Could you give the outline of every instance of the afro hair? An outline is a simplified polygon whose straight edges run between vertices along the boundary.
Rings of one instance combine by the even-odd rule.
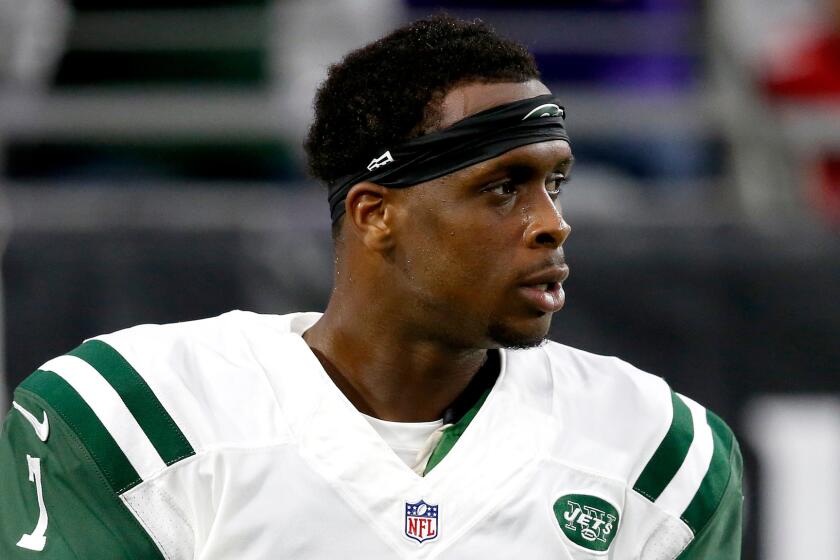
[[[331,67],[315,98],[315,116],[305,143],[310,174],[328,185],[363,168],[373,156],[390,146],[433,130],[438,119],[438,103],[453,87],[470,82],[523,82],[540,77],[532,55],[521,45],[498,35],[481,21],[462,21],[443,13],[430,18],[413,22],[366,46],[350,53],[340,62]]]

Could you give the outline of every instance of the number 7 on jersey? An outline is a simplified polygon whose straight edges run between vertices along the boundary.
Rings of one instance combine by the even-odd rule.
[[[36,551],[41,551],[45,548],[46,540],[45,534],[48,523],[48,517],[44,502],[41,475],[41,467],[40,458],[34,457],[27,454],[27,460],[29,475],[29,481],[35,483],[39,510],[39,516],[36,526],[32,532],[28,534],[24,534],[16,544],[20,547]]]

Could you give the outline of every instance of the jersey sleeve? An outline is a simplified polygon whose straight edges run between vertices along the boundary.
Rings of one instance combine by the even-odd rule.
[[[677,560],[739,560],[741,555],[742,513],[743,504],[742,483],[742,458],[737,442],[733,437],[729,463],[729,478],[724,491],[713,515],[702,529],[696,534],[694,539],[678,557]]]
[[[740,560],[741,535],[742,481],[742,459],[736,438],[725,422],[712,412],[689,398],[672,392],[672,412],[670,426],[652,457],[648,461],[632,488],[677,522],[679,529],[674,532],[650,535],[648,546],[655,542],[660,548],[672,550],[661,544],[661,540],[674,538],[673,546],[679,546],[667,556],[676,560]]]
[[[12,406],[4,423],[0,445],[0,559],[146,558],[164,558],[154,538],[136,518],[122,495],[178,460],[193,454],[193,450],[139,375],[107,344],[93,339],[67,355],[51,360],[30,376],[15,390]]]

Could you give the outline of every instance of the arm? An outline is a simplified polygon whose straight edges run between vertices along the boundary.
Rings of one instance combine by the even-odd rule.
[[[729,477],[723,494],[715,512],[706,524],[676,560],[739,560],[741,556],[741,531],[743,498],[741,485],[742,477],[742,458],[737,442],[732,437],[729,465]]]
[[[118,490],[136,480],[136,472],[86,402],[57,373],[38,371],[24,381],[14,394],[14,403],[4,423],[0,442],[0,557],[7,559],[143,558],[148,559],[163,558],[157,547],[120,499]]]

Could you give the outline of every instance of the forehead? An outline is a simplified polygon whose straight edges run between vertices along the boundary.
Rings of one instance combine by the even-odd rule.
[[[499,105],[550,93],[549,89],[541,82],[537,80],[532,80],[519,83],[514,82],[488,83],[473,82],[457,86],[448,92],[443,98],[438,108],[439,119],[438,128],[445,128],[468,116]]]

